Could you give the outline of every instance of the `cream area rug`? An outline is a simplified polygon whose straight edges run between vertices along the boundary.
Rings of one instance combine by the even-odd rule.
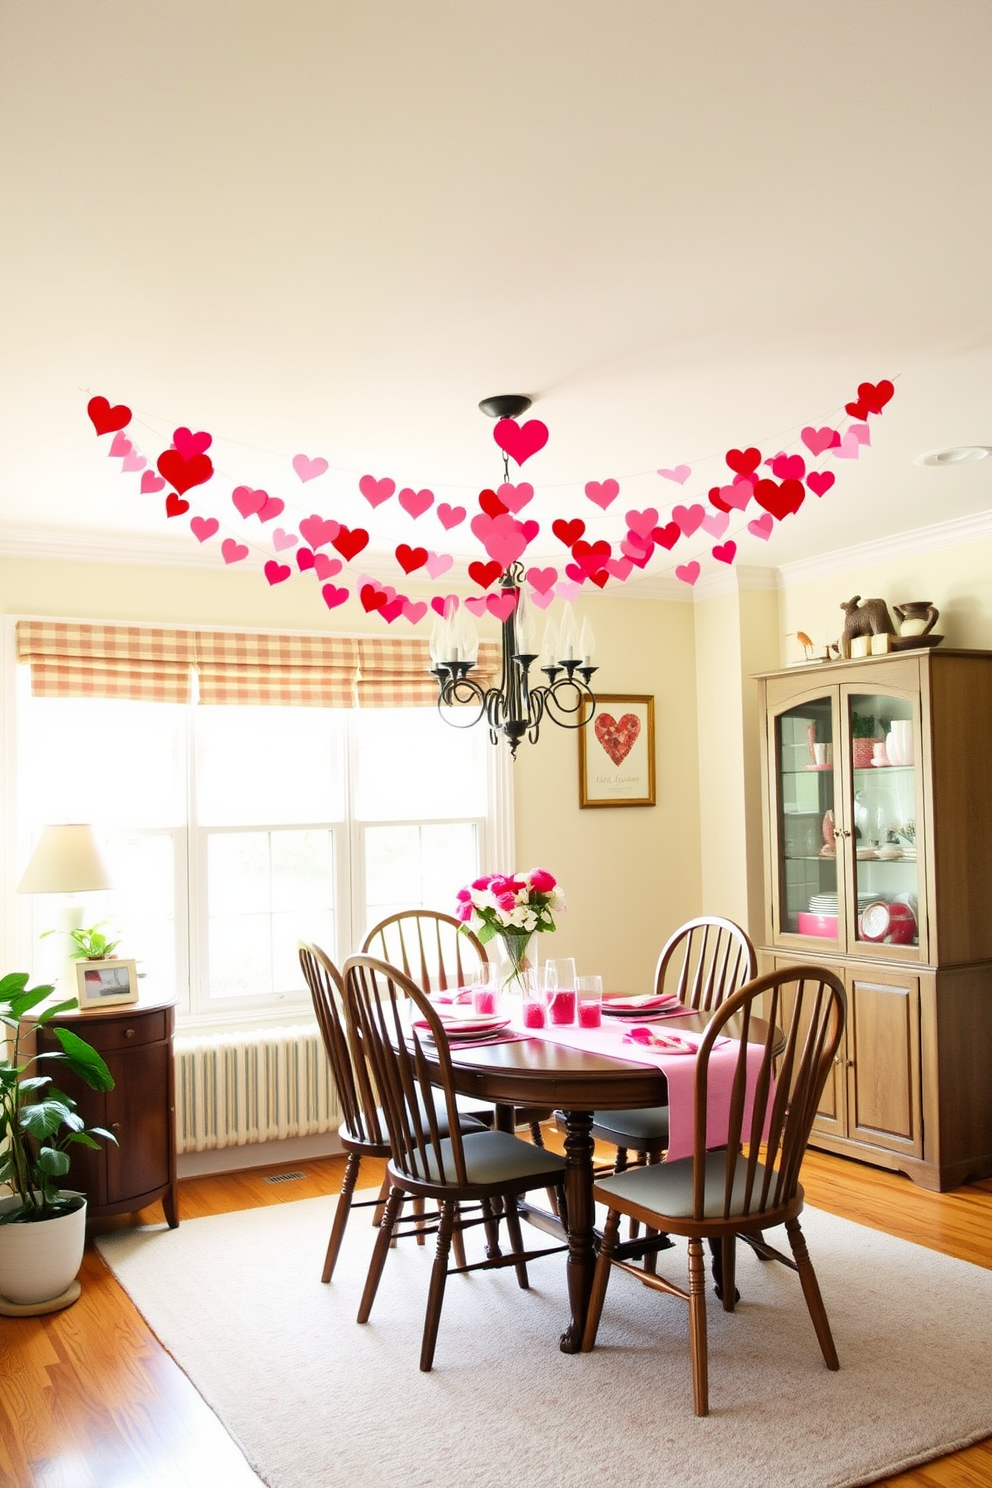
[[[369,1325],[354,1322],[373,1235],[368,1209],[355,1212],[332,1285],[318,1281],[335,1201],[323,1197],[100,1238],[99,1249],[135,1304],[271,1488],[358,1487],[379,1482],[410,1488],[564,1488],[601,1488],[604,1483],[712,1488],[833,1488],[870,1482],[992,1434],[992,1273],[812,1209],[802,1216],[842,1365],[836,1374],[825,1369],[795,1274],[739,1246],[740,1307],[727,1315],[713,1297],[709,1312],[711,1416],[693,1417],[685,1305],[614,1271],[595,1352],[563,1356],[556,1345],[567,1314],[563,1255],[532,1264],[530,1293],[519,1291],[512,1270],[449,1278],[433,1374],[420,1374],[418,1357],[432,1251],[404,1240],[390,1253]],[[683,1243],[660,1257],[660,1268],[682,1284],[686,1255]]]

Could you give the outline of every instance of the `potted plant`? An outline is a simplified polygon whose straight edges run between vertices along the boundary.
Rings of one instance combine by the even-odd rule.
[[[0,1182],[10,1188],[10,1196],[0,1199],[0,1297],[19,1310],[45,1310],[45,1304],[66,1294],[81,1264],[85,1236],[86,1196],[61,1187],[70,1167],[69,1150],[74,1143],[97,1148],[97,1137],[116,1142],[113,1134],[99,1127],[87,1128],[72,1099],[53,1086],[51,1074],[38,1072],[43,1060],[62,1062],[93,1089],[107,1091],[115,1084],[104,1060],[87,1042],[67,1028],[53,1028],[62,1050],[42,1054],[28,1053],[23,1049],[22,1018],[52,994],[52,985],[29,988],[27,973],[9,973],[0,979],[0,1021],[4,1026],[0,1052]],[[74,998],[42,1009],[34,1019],[39,1026],[77,1005]]]
[[[855,768],[869,768],[872,763],[874,741],[881,737],[875,716],[863,714],[853,711],[851,724],[853,764]]]
[[[93,927],[69,929],[68,934],[74,948],[68,952],[70,959],[101,960],[111,958],[120,940],[111,940],[101,933],[101,926],[108,922],[104,921]],[[57,932],[50,930],[43,933],[41,938]]]

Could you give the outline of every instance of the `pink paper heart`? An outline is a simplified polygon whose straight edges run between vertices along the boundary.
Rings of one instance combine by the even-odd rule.
[[[543,568],[532,567],[527,570],[525,575],[527,582],[531,584],[535,590],[543,594],[551,591],[558,577],[557,570],[553,567]]]
[[[580,585],[574,582],[559,581],[555,590],[557,597],[568,603],[572,603],[578,597],[580,590]]]
[[[402,613],[405,618],[415,625],[427,614],[428,606],[426,601],[415,601],[407,600],[403,606]]]
[[[700,566],[698,562],[694,560],[687,564],[678,566],[675,571],[677,579],[691,586],[695,584],[700,574]]]
[[[294,534],[285,532],[282,528],[277,528],[273,534],[273,545],[277,552],[296,546],[300,539]]]
[[[384,619],[390,624],[404,612],[404,608],[408,601],[405,596],[398,595],[382,606],[379,612]]]
[[[173,446],[186,461],[192,460],[196,456],[205,452],[212,443],[212,436],[203,430],[194,434],[187,427],[183,426],[176,429],[173,434]]]
[[[729,513],[716,511],[703,517],[702,527],[709,535],[721,537],[729,525]]]
[[[269,560],[264,566],[263,572],[269,584],[274,585],[281,583],[291,577],[292,569],[287,565],[280,564],[274,560]]]
[[[327,607],[332,609],[344,603],[349,598],[349,590],[345,587],[337,587],[331,583],[326,583],[320,591]]]
[[[463,507],[453,507],[446,503],[440,503],[437,508],[437,515],[443,527],[448,530],[458,525],[465,520],[468,511]]]
[[[540,530],[540,524],[535,520],[526,520],[518,525],[523,534],[528,545],[536,538]]]
[[[853,430],[847,430],[839,446],[834,446],[831,451],[835,458],[842,459],[858,459],[862,446],[861,441]]]
[[[730,540],[723,545],[715,546],[712,550],[712,555],[716,560],[729,565],[733,563],[737,550],[737,546],[734,541]]]
[[[517,603],[517,593],[513,590],[507,590],[496,594],[490,594],[486,596],[486,608],[488,612],[501,622],[505,621],[513,613]]]
[[[532,603],[538,608],[542,610],[546,609],[554,602],[555,594],[553,590],[545,592],[541,592],[536,590],[531,590],[529,596]]]
[[[428,488],[416,492],[411,488],[404,488],[400,493],[398,499],[400,505],[409,515],[415,519],[429,509],[434,504],[434,494]]]
[[[273,519],[282,513],[284,509],[284,503],[279,497],[267,496],[265,501],[262,506],[258,511],[259,520],[263,523]]]
[[[610,575],[622,582],[626,580],[632,570],[633,564],[629,557],[625,557],[618,559],[609,559],[606,564],[606,568]]]
[[[728,505],[735,509],[744,510],[750,501],[753,494],[755,479],[751,477],[740,477],[729,486],[720,487],[720,496]]]
[[[530,420],[522,426],[511,419],[499,419],[494,427],[494,439],[498,446],[520,466],[532,455],[544,447],[548,439],[548,429],[540,420]]]
[[[779,480],[792,479],[802,480],[805,474],[805,461],[801,455],[797,454],[789,455],[782,452],[767,462],[774,476]]]
[[[584,488],[587,498],[602,509],[605,510],[619,494],[620,488],[618,482],[612,478],[603,482],[589,481]]]
[[[302,572],[308,571],[315,568],[315,555],[308,547],[299,547],[295,555],[298,569]]]
[[[389,602],[396,598],[396,590],[391,586],[379,582],[367,575],[361,575],[357,586],[360,597],[367,587],[379,594],[385,596],[385,601]]]
[[[672,518],[684,536],[691,536],[702,524],[706,515],[705,509],[699,503],[687,508],[682,505],[677,505],[672,512]]]
[[[534,487],[528,483],[522,483],[515,485],[508,483],[502,483],[497,490],[497,497],[510,512],[517,513],[534,498]]]
[[[441,617],[449,619],[454,615],[459,605],[459,598],[454,594],[445,596],[437,596],[431,599],[430,608]]]
[[[115,435],[108,452],[108,457],[123,458],[132,451],[133,445],[123,432],[118,431]]]
[[[241,516],[246,519],[251,515],[262,510],[268,498],[268,493],[263,490],[255,490],[246,486],[239,486],[232,491],[232,501]]]
[[[200,543],[205,542],[219,530],[219,522],[215,517],[205,518],[195,515],[190,521],[190,529]]]
[[[432,579],[436,579],[449,570],[453,565],[453,556],[440,554],[429,550],[426,562],[427,571]]]
[[[359,482],[359,489],[373,508],[377,507],[392,496],[396,488],[395,483],[392,479],[387,477],[377,480],[374,476],[367,474],[362,476]]]
[[[755,536],[767,541],[771,534],[774,524],[774,520],[770,513],[765,512],[760,518],[748,522],[748,531]]]
[[[316,575],[319,580],[327,580],[332,578],[342,571],[343,565],[341,559],[333,558],[327,554],[317,552],[314,556],[314,567]]]
[[[565,573],[568,577],[576,586],[580,586],[585,583],[587,576],[585,569],[579,565],[572,563],[566,565]]]
[[[523,528],[510,514],[506,513],[494,518],[480,512],[471,522],[471,530],[480,541],[491,559],[500,563],[504,569],[521,557],[527,546],[528,540]]]
[[[132,449],[124,457],[122,465],[122,472],[131,473],[135,473],[144,469],[147,464],[147,460]]]
[[[487,596],[470,596],[464,600],[465,607],[476,617],[481,617],[487,613],[486,600]]]
[[[142,494],[153,494],[162,490],[166,483],[164,479],[151,470],[145,470],[141,477],[140,490]]]
[[[847,433],[854,436],[860,444],[870,446],[870,429],[868,423],[856,423],[849,426]]]
[[[299,525],[301,534],[314,550],[333,541],[340,531],[340,523],[332,519],[323,519],[319,514],[314,513],[302,520]]]
[[[306,482],[324,474],[328,468],[328,462],[322,457],[310,458],[301,452],[293,457],[292,463],[294,470],[301,482]]]
[[[814,457],[839,443],[840,437],[837,431],[830,427],[824,427],[817,429],[811,426],[805,426],[801,432],[801,439]]]
[[[657,474],[662,477],[682,485],[691,475],[691,467],[685,464],[681,464],[673,469],[662,468],[657,470]]]
[[[835,483],[836,476],[830,471],[812,471],[807,475],[806,482],[809,489],[815,493],[818,497],[822,497]]]
[[[641,538],[649,538],[659,520],[659,512],[653,508],[648,508],[642,511],[633,510],[626,513],[627,526],[630,532]]]
[[[226,564],[231,564],[245,559],[249,553],[249,548],[236,542],[233,538],[227,538],[222,542],[221,549],[222,556]]]
[[[628,531],[626,537],[622,540],[620,545],[622,554],[640,568],[644,568],[653,554],[655,543],[650,533],[643,537],[632,531]]]

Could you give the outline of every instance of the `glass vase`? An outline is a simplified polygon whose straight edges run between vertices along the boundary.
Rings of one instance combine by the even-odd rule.
[[[505,929],[498,932],[508,966],[502,978],[502,989],[507,992],[523,995],[524,989],[524,974],[531,965],[528,955],[528,949],[535,931]]]

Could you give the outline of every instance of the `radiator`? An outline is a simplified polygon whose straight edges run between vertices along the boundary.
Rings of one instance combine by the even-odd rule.
[[[324,1133],[337,1127],[341,1121],[326,1053],[316,1024],[250,1032],[176,1038],[177,1149],[180,1154]]]

